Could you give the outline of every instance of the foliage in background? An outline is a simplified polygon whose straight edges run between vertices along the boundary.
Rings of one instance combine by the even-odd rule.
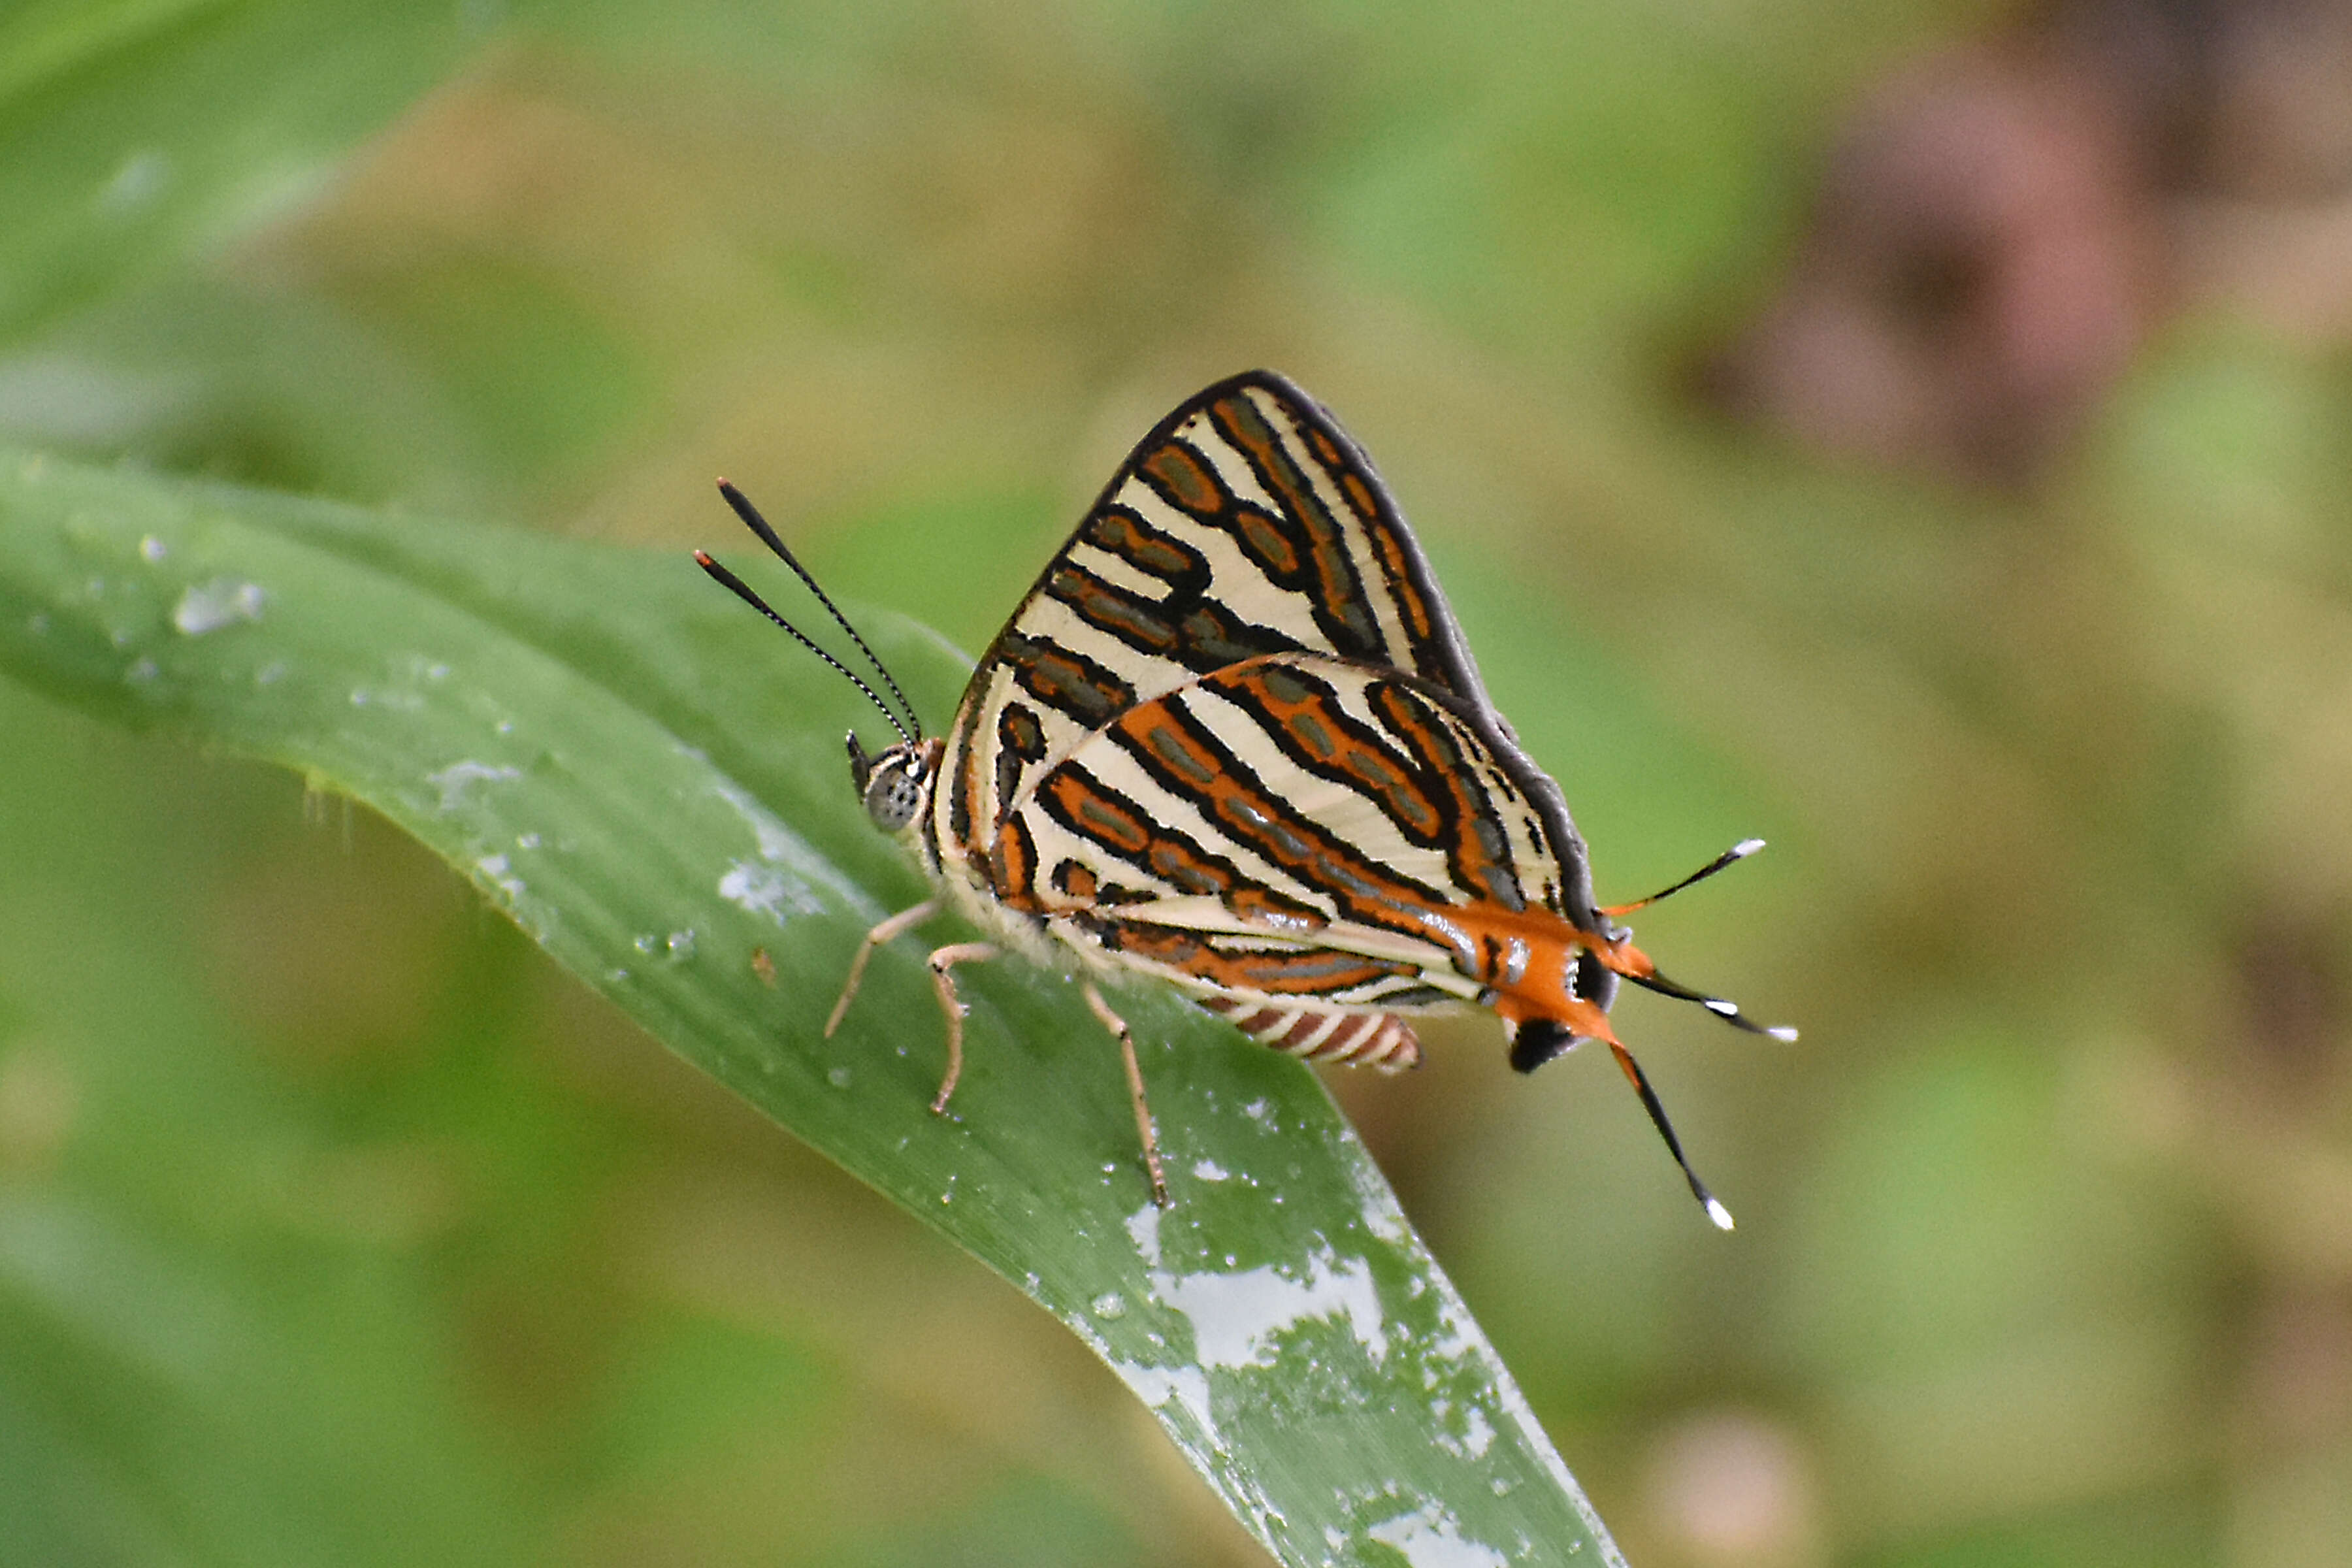
[[[1503,707],[1575,802],[1606,895],[1640,892],[1749,830],[1773,852],[1642,922],[1654,952],[1807,1030],[1796,1052],[1764,1050],[1634,998],[1623,1018],[1742,1230],[1706,1235],[1601,1063],[1511,1082],[1489,1030],[1466,1031],[1408,1082],[1334,1084],[1633,1559],[1643,1563],[2338,1563],[2352,1554],[2352,1179],[2346,1063],[2352,556],[2343,473],[2352,390],[2329,358],[2206,321],[2158,346],[2060,481],[2016,500],[1817,467],[1710,426],[1678,401],[1678,366],[1769,272],[1824,116],[1864,69],[1977,17],[1979,7],[1058,6],[453,5],[374,21],[352,6],[59,3],[15,10],[0,37],[10,236],[0,251],[0,426],[15,442],[290,489],[677,546],[726,536],[708,479],[727,471],[792,527],[831,581],[979,645],[1133,435],[1184,390],[1251,363],[1297,374],[1366,439],[1426,535]],[[578,996],[433,861],[275,777],[112,737],[10,691],[0,710],[0,1173],[13,1205],[1,1341],[86,1427],[0,1455],[0,1484],[90,1499],[91,1540],[31,1542],[25,1560],[141,1560],[190,1539],[278,1539],[289,1559],[362,1554],[387,1521],[490,1560],[533,1541],[568,1559],[916,1563],[1252,1560],[1107,1378],[1003,1291]],[[187,1517],[123,1506],[188,1453]],[[215,1303],[195,1327],[133,1310],[163,1298]],[[58,242],[129,204],[119,242]]]

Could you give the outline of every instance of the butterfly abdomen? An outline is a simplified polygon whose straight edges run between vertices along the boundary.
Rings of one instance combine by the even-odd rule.
[[[1232,997],[1209,997],[1200,1004],[1208,1010],[1226,1018],[1247,1038],[1305,1060],[1373,1067],[1384,1072],[1395,1072],[1420,1066],[1422,1055],[1418,1040],[1405,1020],[1393,1015],[1266,1005]]]

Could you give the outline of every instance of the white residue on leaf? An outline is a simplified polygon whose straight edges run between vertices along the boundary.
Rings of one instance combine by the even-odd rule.
[[[827,889],[852,910],[868,918],[878,916],[879,909],[794,832],[740,786],[723,780],[713,784],[713,793],[735,809],[753,833],[759,861],[735,859],[718,883],[720,896],[748,911],[764,914],[782,925],[795,915],[822,913],[824,907],[817,889]]]
[[[1147,1204],[1125,1221],[1125,1226],[1149,1270],[1156,1274],[1160,1270],[1161,1257],[1159,1237],[1160,1225],[1164,1212],[1155,1204]]]
[[[1439,1310],[1439,1332],[1429,1352],[1431,1361],[1451,1363],[1458,1369],[1464,1362],[1482,1360],[1481,1353],[1486,1348],[1482,1335],[1465,1306],[1449,1289],[1441,1300]]]
[[[1114,1360],[1109,1363],[1114,1372],[1147,1407],[1162,1412],[1172,1401],[1195,1421],[1203,1442],[1213,1450],[1220,1444],[1212,1415],[1210,1384],[1206,1372],[1199,1367],[1186,1366],[1152,1367],[1135,1363]]]
[[[480,783],[515,780],[521,777],[520,770],[511,766],[489,764],[471,760],[463,760],[437,772],[425,775],[425,781],[440,793],[438,811],[446,815],[465,805],[465,796],[469,787]]]
[[[1371,1161],[1358,1149],[1342,1149],[1338,1152],[1359,1198],[1360,1215],[1366,1226],[1377,1239],[1392,1246],[1404,1246],[1411,1238],[1411,1226],[1388,1184]]]
[[[475,864],[477,869],[511,901],[520,900],[525,894],[527,889],[522,880],[512,873],[508,857],[502,853],[481,857]]]
[[[1327,1248],[1309,1260],[1305,1279],[1288,1278],[1274,1265],[1226,1273],[1204,1272],[1153,1280],[1160,1300],[1190,1318],[1194,1333],[1196,1357],[1204,1366],[1234,1368],[1273,1365],[1281,1337],[1302,1323],[1318,1320],[1344,1320],[1375,1365],[1384,1361],[1388,1349],[1383,1315],[1369,1264],[1361,1259],[1340,1261]]]
[[[1194,1178],[1213,1184],[1230,1179],[1230,1173],[1212,1160],[1202,1159],[1193,1164],[1191,1173]]]
[[[257,584],[227,577],[216,577],[202,584],[191,585],[183,592],[172,614],[173,624],[183,635],[202,636],[241,622],[259,621],[266,605],[266,594]]]
[[[1171,1398],[1180,1399],[1213,1443],[1215,1431],[1209,1418],[1210,1374],[1217,1370],[1232,1373],[1275,1365],[1284,1338],[1303,1324],[1318,1321],[1342,1321],[1375,1364],[1388,1354],[1386,1323],[1370,1266],[1364,1259],[1341,1260],[1328,1246],[1307,1261],[1303,1272],[1269,1264],[1248,1269],[1177,1273],[1164,1266],[1160,1231],[1165,1211],[1147,1202],[1123,1222],[1141,1260],[1156,1303],[1185,1320],[1192,1332],[1193,1347],[1190,1363],[1150,1367],[1112,1359],[1114,1369],[1152,1408],[1160,1409]]]
[[[1412,1568],[1506,1568],[1510,1559],[1503,1551],[1463,1536],[1459,1521],[1440,1504],[1432,1500],[1412,1513],[1389,1520],[1364,1531],[1369,1538],[1396,1550]]]
[[[821,914],[824,907],[805,883],[787,876],[772,867],[738,860],[734,862],[718,883],[719,895],[749,912],[765,915],[782,925],[795,914]]]
[[[1468,1372],[1488,1389],[1498,1416],[1517,1434],[1520,1447],[1538,1460],[1561,1492],[1568,1497],[1591,1536],[1604,1546],[1601,1561],[1613,1568],[1623,1568],[1624,1560],[1610,1543],[1607,1530],[1557,1452],[1516,1382],[1511,1379],[1451,1284],[1439,1279],[1439,1340],[1424,1359],[1427,1363],[1446,1363],[1455,1373]],[[1424,1365],[1425,1376],[1434,1378],[1434,1365]],[[1473,1426],[1474,1434],[1484,1425],[1483,1420]]]

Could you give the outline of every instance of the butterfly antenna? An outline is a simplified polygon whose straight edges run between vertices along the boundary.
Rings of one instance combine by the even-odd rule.
[[[1727,1207],[1715,1197],[1690,1165],[1661,1101],[1630,1052],[1614,1039],[1607,1041],[1622,1069],[1638,1095],[1654,1126],[1685,1174],[1691,1190],[1719,1230],[1732,1231],[1735,1220]]]
[[[895,699],[919,738],[922,731],[919,716],[877,656],[745,496],[723,477],[716,482],[722,496],[743,522],[799,577],[862,652]],[[907,728],[893,718],[893,725],[905,736]]]
[[[1629,903],[1601,909],[1597,912],[1612,918],[1631,913],[1658,902],[1714,875],[1765,847],[1766,840],[1751,837],[1741,841],[1699,869],[1655,893]]]
[[[1649,973],[1628,973],[1624,977],[1635,984],[1657,994],[1700,1005],[1711,1013],[1745,1032],[1765,1036],[1785,1043],[1793,1042],[1799,1038],[1798,1029],[1789,1026],[1764,1026],[1752,1021],[1731,1001],[1691,989],[1671,980],[1653,969]]]
[[[902,740],[911,745],[915,740],[900,719],[865,680],[778,614],[762,598],[727,568],[698,549],[693,558],[707,574],[782,629],[849,680],[880,710]]]

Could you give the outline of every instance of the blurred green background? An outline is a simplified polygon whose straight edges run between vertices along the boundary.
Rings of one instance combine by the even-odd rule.
[[[1644,1568],[2344,1564],[2352,1538],[2352,382],[2340,344],[2197,306],[2166,316],[2032,483],[1997,489],[1900,464],[1836,461],[1708,411],[1690,368],[1772,294],[1843,110],[1889,68],[2000,18],[1981,4],[1162,5],[339,4],[21,1],[0,13],[0,439],[79,456],[675,550],[737,542],[709,476],[735,478],[844,598],[906,608],[976,651],[1137,435],[1197,385],[1255,363],[1297,376],[1373,451],[1434,557],[1500,704],[1572,801],[1605,898],[1634,897],[1753,831],[1771,852],[1639,922],[1663,963],[1806,1031],[1782,1048],[1637,995],[1619,1014],[1740,1230],[1706,1228],[1605,1059],[1513,1078],[1491,1026],[1433,1032],[1433,1063],[1406,1080],[1333,1082],[1622,1545]],[[1261,1560],[1120,1386],[1042,1312],[681,1066],[554,968],[426,852],[285,775],[122,735],[0,688],[0,1562],[1225,1564]]]

